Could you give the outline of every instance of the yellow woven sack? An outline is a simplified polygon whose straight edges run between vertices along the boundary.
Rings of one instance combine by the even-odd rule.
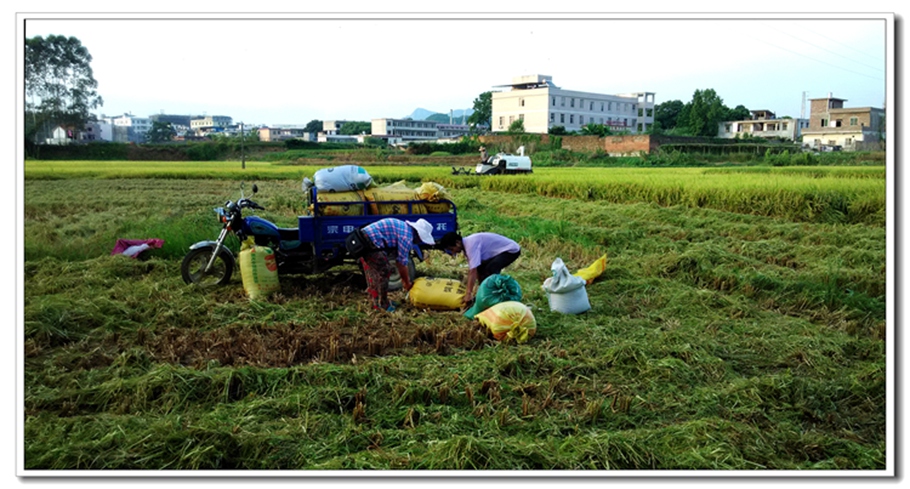
[[[414,280],[413,285],[408,294],[410,303],[416,307],[437,310],[456,310],[461,308],[463,299],[466,292],[466,288],[459,280],[449,279],[440,279],[421,277]]]
[[[277,270],[277,263],[273,252],[270,247],[255,245],[252,238],[248,238],[242,245],[240,253],[240,263],[241,275],[244,289],[250,299],[256,300],[265,298],[273,292],[279,290],[279,284]]]
[[[386,204],[376,203],[384,201],[416,201],[420,200],[417,196],[415,191],[400,183],[396,183],[385,187],[368,189],[364,193],[367,201],[372,202],[369,207],[370,213],[374,215],[419,214],[424,214],[427,212],[424,204],[413,204],[410,212],[406,203],[402,202]]]
[[[446,202],[440,203],[439,200],[451,200],[451,198],[443,186],[434,182],[426,182],[416,189],[417,198],[431,202],[424,205],[428,213],[450,213],[451,205]]]
[[[349,192],[321,192],[317,194],[317,200],[319,203],[319,215],[324,216],[350,216],[363,215],[363,204],[352,204],[349,202],[361,202],[367,200],[362,191],[351,191]]]
[[[605,254],[586,268],[577,271],[574,275],[584,279],[586,284],[590,284],[599,276],[603,273],[606,267],[607,255]]]
[[[514,340],[518,343],[524,343],[537,332],[536,320],[530,309],[521,302],[513,301],[506,301],[497,304],[474,316],[482,324],[487,327],[495,339],[502,341]]]

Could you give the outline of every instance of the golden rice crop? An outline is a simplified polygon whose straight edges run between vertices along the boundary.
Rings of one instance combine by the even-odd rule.
[[[479,188],[483,190],[516,193],[535,193],[543,196],[624,203],[654,203],[658,205],[709,208],[729,212],[781,217],[796,221],[844,223],[863,223],[883,226],[885,221],[885,167],[842,168],[834,167],[757,167],[729,169],[671,168],[539,168],[529,175],[483,176],[453,176],[448,167],[386,166],[370,166],[368,170],[376,183],[384,184],[400,180],[415,182],[433,181],[450,188]],[[260,179],[302,179],[311,176],[325,166],[287,166],[249,160],[243,169],[239,162],[27,161],[24,168],[26,179],[103,178],[219,178],[250,181]]]

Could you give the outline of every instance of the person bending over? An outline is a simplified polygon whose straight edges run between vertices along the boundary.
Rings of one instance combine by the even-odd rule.
[[[388,286],[392,270],[388,253],[395,253],[396,264],[404,290],[410,290],[412,284],[407,267],[410,251],[415,243],[421,242],[431,246],[436,244],[432,234],[432,224],[422,218],[414,222],[392,218],[385,218],[362,228],[362,233],[369,242],[369,250],[360,258],[367,281],[369,295],[374,309],[394,311],[396,307],[388,300]]]
[[[449,232],[440,239],[438,247],[442,249],[448,254],[453,255],[463,252],[468,262],[469,271],[467,276],[466,291],[462,304],[467,305],[473,301],[476,287],[491,275],[500,274],[501,270],[514,262],[520,255],[520,246],[514,241],[499,234],[487,232],[476,233],[463,237],[456,232]]]

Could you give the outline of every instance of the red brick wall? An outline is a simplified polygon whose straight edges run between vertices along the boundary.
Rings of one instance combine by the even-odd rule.
[[[637,155],[642,151],[649,153],[657,149],[658,142],[649,135],[633,135],[607,136],[603,138],[596,136],[570,136],[558,136],[562,139],[561,147],[567,150],[579,152],[591,152],[602,150],[614,156],[631,155]],[[495,145],[507,151],[512,151],[520,145],[513,136],[505,135],[486,135],[479,138],[482,143],[489,145]],[[551,136],[545,134],[541,136],[540,145],[545,146],[549,145]],[[527,152],[534,152],[536,144],[525,144]]]

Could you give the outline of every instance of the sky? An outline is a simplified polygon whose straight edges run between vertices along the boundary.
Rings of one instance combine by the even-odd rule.
[[[729,108],[742,105],[751,110],[770,110],[779,116],[809,115],[802,100],[832,95],[846,100],[845,107],[886,107],[887,61],[893,47],[888,41],[884,14],[819,15],[795,14],[515,14],[392,14],[380,12],[338,15],[264,14],[25,14],[23,37],[58,35],[77,37],[92,56],[91,66],[104,104],[97,114],[148,116],[154,114],[225,115],[252,125],[305,124],[311,120],[362,120],[404,117],[418,107],[441,113],[471,108],[477,95],[511,82],[513,77],[531,74],[549,75],[559,88],[604,94],[654,91],[656,104],[672,100],[690,101],[695,90],[713,89]]]

